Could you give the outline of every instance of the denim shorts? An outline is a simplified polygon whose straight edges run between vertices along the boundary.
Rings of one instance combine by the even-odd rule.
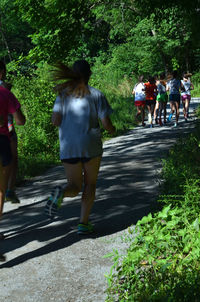
[[[11,147],[10,146],[10,141],[8,137],[4,135],[0,135],[0,159],[3,167],[7,166],[11,163],[12,159]]]

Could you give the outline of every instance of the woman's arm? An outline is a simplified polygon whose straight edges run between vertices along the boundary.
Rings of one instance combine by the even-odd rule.
[[[190,89],[193,90],[194,90],[194,86],[191,82],[190,84]]]
[[[26,121],[26,119],[20,108],[18,110],[12,114],[14,118],[17,125],[24,125]]]
[[[109,116],[107,116],[102,119],[101,120],[102,124],[104,129],[108,131],[110,134],[114,134],[116,130],[112,123],[112,121],[111,121]]]
[[[62,119],[62,114],[61,114],[57,112],[53,112],[51,120],[54,126],[55,126],[59,127],[61,125]]]

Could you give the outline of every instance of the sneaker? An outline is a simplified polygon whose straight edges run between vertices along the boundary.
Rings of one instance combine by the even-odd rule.
[[[90,234],[94,232],[94,228],[92,224],[89,222],[87,223],[89,224],[81,224],[83,223],[78,224],[78,228],[77,233],[81,235],[88,234]]]
[[[0,261],[2,262],[6,261],[6,257],[2,254],[0,254]]]
[[[58,186],[53,190],[53,191],[47,201],[45,208],[45,213],[48,217],[52,219],[53,218],[57,215],[58,210],[61,206],[61,205],[63,198],[63,192],[62,187]]]
[[[170,113],[168,119],[169,123],[171,121],[173,114],[174,113]]]
[[[174,124],[173,128],[175,128],[179,125],[176,123],[175,123]]]
[[[152,117],[151,113],[148,113],[148,123],[151,124],[152,122]]]
[[[2,233],[0,233],[0,240],[4,240],[5,239],[5,235]]]
[[[10,201],[12,203],[20,203],[20,201],[15,192],[16,191],[11,190],[7,190],[6,193],[5,197],[5,201]]]

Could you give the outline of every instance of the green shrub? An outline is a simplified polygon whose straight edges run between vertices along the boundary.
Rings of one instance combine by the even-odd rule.
[[[114,267],[115,268],[108,277],[109,285],[107,302],[126,301],[134,302],[173,301],[200,301],[199,281],[200,273],[199,265],[200,247],[199,224],[200,226],[200,179],[196,180],[190,180],[184,188],[184,194],[179,198],[180,207],[168,205],[159,212],[154,215],[150,214],[137,222],[135,229],[129,227],[129,239],[131,243],[126,256],[122,257],[116,253]]]
[[[162,177],[164,181],[162,185],[162,190],[164,194],[178,194],[182,193],[184,185],[187,179],[198,177],[200,173],[200,130],[198,127],[197,130],[194,134],[189,135],[187,138],[181,139],[178,142],[169,152],[169,156],[165,159],[163,159],[163,164]]]

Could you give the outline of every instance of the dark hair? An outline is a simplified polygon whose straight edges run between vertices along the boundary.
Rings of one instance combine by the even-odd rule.
[[[80,74],[80,77],[82,77],[87,80],[88,80],[91,74],[90,66],[89,63],[85,60],[80,60],[76,61],[73,65],[73,70],[76,74]]]
[[[182,75],[184,76],[182,77],[187,79],[191,77],[193,75],[190,73],[185,73]]]
[[[151,84],[154,84],[155,82],[155,78],[152,76],[150,76],[149,75],[148,80]]]
[[[88,85],[88,81],[91,74],[90,66],[88,62],[84,60],[79,60],[74,63],[72,68],[70,68],[66,65],[62,63],[59,63],[55,64],[56,71],[55,69],[53,72],[53,77],[55,81],[65,80],[66,81],[58,85],[54,89],[60,93],[65,89],[66,89],[66,94],[68,95],[72,95],[76,97],[82,97],[90,93],[89,90]]]
[[[6,67],[5,63],[1,60],[0,61],[0,69],[1,71],[4,70],[6,71]]]
[[[177,70],[173,70],[172,73],[173,78],[175,78],[179,75],[178,74]]]
[[[13,89],[12,88],[12,84],[7,82],[5,82],[4,81],[3,86],[9,90]]]
[[[5,80],[6,72],[6,67],[5,63],[1,60],[0,61],[0,72],[2,72],[2,79]]]
[[[161,79],[159,80],[164,80],[165,78],[165,74],[166,73],[162,72],[159,77]]]

